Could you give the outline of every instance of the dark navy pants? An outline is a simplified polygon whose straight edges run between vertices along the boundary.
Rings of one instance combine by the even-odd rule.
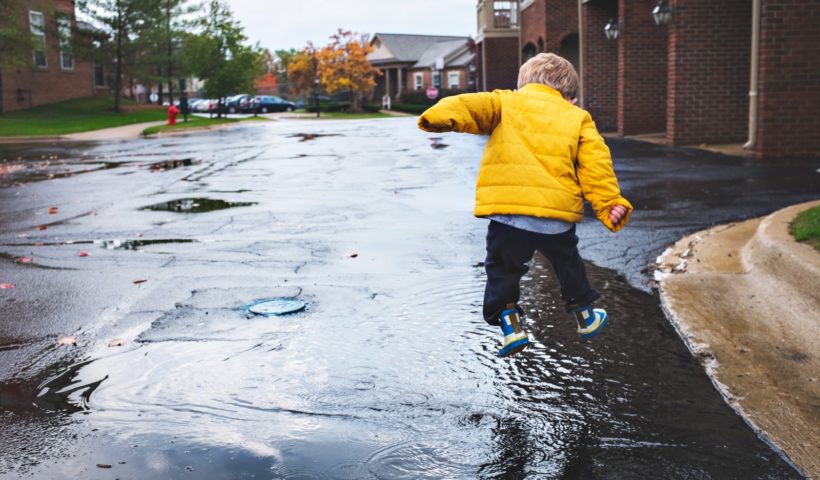
[[[599,297],[598,292],[591,288],[587,278],[584,265],[577,248],[578,238],[575,232],[575,225],[567,232],[554,235],[542,234],[523,230],[494,221],[490,221],[486,240],[487,254],[485,265],[487,277],[483,310],[485,321],[492,325],[499,325],[500,313],[511,303],[518,304],[520,297],[520,279],[528,270],[526,263],[530,261],[536,249],[552,263],[561,289],[561,294],[568,311],[581,306],[588,305]]]

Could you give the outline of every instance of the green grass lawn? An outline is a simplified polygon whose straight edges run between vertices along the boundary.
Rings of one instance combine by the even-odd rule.
[[[143,131],[143,135],[150,135],[163,132],[176,131],[182,131],[190,129],[197,129],[216,125],[233,123],[251,121],[266,121],[269,119],[262,117],[224,118],[208,118],[188,115],[188,122],[184,122],[181,116],[177,116],[177,124],[172,126],[166,125],[155,126],[147,128]]]
[[[113,97],[86,97],[37,107],[27,110],[11,112],[0,115],[0,136],[46,136],[82,132],[145,122],[163,120],[167,118],[165,108],[154,105],[138,105],[128,99],[121,99],[122,112],[113,112]]]
[[[796,240],[813,245],[816,250],[820,251],[820,206],[811,208],[800,213],[790,225],[790,231]]]

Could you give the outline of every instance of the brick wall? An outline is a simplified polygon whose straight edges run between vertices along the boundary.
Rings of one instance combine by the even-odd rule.
[[[3,71],[3,110],[7,112],[80,97],[90,96],[94,94],[91,62],[75,59],[74,70],[65,70],[61,68],[54,12],[71,14],[73,19],[74,6],[71,0],[30,0],[20,20],[29,29],[28,10],[40,11],[45,15],[46,26],[47,65],[45,69],[23,67],[15,70]],[[76,24],[72,24],[72,34],[76,40],[78,34]]]
[[[666,131],[666,103],[668,44],[668,27],[656,25],[650,13],[656,4],[656,0],[619,1],[619,12],[620,36],[618,40],[618,83],[617,130],[620,135],[630,135]]]
[[[820,1],[763,0],[761,12],[761,38],[758,130],[757,128],[757,155],[767,157],[807,156],[820,158]]]
[[[669,30],[669,55],[667,139],[675,145],[741,142],[747,137],[751,33],[751,2],[747,0],[675,0],[673,4],[673,18]]]
[[[599,130],[609,132],[616,131],[617,127],[618,83],[618,42],[607,40],[604,35],[603,28],[611,17],[617,16],[617,7],[613,4],[606,4],[588,3],[583,5],[583,18],[584,38],[582,42],[584,59],[584,106],[591,114]]]
[[[487,62],[486,66],[486,85],[482,85],[484,91],[490,91],[496,89],[512,89],[516,88],[519,65],[519,39],[516,37],[502,37],[498,38],[485,38],[481,43],[483,50],[484,48]]]
[[[572,33],[578,33],[578,8],[577,1],[573,0],[549,0],[549,4],[546,9],[546,26],[545,51],[560,54],[561,42],[563,38]]]
[[[539,39],[544,43],[547,36],[546,23],[547,13],[546,15],[547,0],[536,0],[533,4],[521,12],[520,26],[522,47],[530,43],[536,47],[536,53],[542,53],[538,51]]]

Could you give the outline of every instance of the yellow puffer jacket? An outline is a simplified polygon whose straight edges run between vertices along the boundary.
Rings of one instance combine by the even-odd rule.
[[[477,182],[475,215],[481,217],[497,214],[514,214],[556,219],[576,223],[582,221],[584,197],[590,202],[599,220],[614,233],[627,223],[633,207],[621,194],[612,166],[610,152],[588,112],[565,100],[559,92],[543,84],[529,84],[517,91],[501,90],[485,93],[466,94],[444,98],[420,116],[418,124],[421,129],[432,132],[452,131],[491,135],[484,151]],[[607,215],[614,205],[623,205],[629,210],[620,223],[613,226]]]

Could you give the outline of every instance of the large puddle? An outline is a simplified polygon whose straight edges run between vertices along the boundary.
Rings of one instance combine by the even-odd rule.
[[[81,422],[95,427],[82,441],[96,449],[66,461],[68,470],[89,462],[109,464],[119,478],[150,478],[200,472],[209,478],[523,478],[762,478],[794,478],[794,473],[733,414],[727,414],[727,407],[667,324],[654,296],[635,290],[611,272],[590,265],[591,280],[602,289],[613,322],[595,342],[580,342],[552,284],[551,271],[539,258],[523,283],[527,324],[537,343],[524,354],[504,361],[496,356],[500,335],[479,318],[483,270],[473,265],[405,287],[403,297],[361,309],[355,320],[333,311],[349,294],[343,289],[328,289],[323,297],[325,307],[275,318],[243,315],[239,308],[212,308],[215,292],[198,292],[158,318],[124,350],[66,368],[39,386],[31,403],[44,415],[82,411]]]
[[[657,296],[634,287],[611,269],[587,267],[612,322],[593,342],[579,341],[548,267],[539,256],[522,283],[527,326],[536,344],[514,359],[498,359],[500,332],[482,322],[484,224],[470,216],[481,139],[462,135],[426,136],[408,119],[322,123],[322,135],[344,135],[345,142],[313,140],[310,122],[270,122],[253,130],[224,130],[207,137],[142,140],[78,149],[65,169],[100,168],[80,178],[9,186],[0,190],[0,283],[14,282],[16,289],[0,290],[0,479],[35,478],[283,478],[292,479],[657,478],[799,478],[795,471],[728,407],[662,314]],[[636,204],[646,205],[622,235],[612,236],[585,222],[579,229],[584,255],[633,273],[646,266],[643,259],[685,230],[713,221],[698,206],[672,215],[667,202],[655,202],[651,193],[636,194]],[[679,181],[667,166],[625,160],[624,186],[647,193],[662,172]],[[308,308],[288,315],[268,317],[242,310],[257,299],[299,298]],[[249,191],[256,203],[208,198],[218,192],[236,199]],[[237,207],[228,214],[182,215]],[[57,343],[60,334],[76,338],[76,345]],[[50,223],[49,207],[58,205],[60,214]],[[50,262],[66,270],[38,268]],[[59,151],[59,163],[72,152]]]
[[[201,198],[185,198],[151,205],[143,208],[144,210],[177,212],[182,213],[205,213],[218,210],[255,205],[257,203],[251,202],[231,202],[219,199]]]

